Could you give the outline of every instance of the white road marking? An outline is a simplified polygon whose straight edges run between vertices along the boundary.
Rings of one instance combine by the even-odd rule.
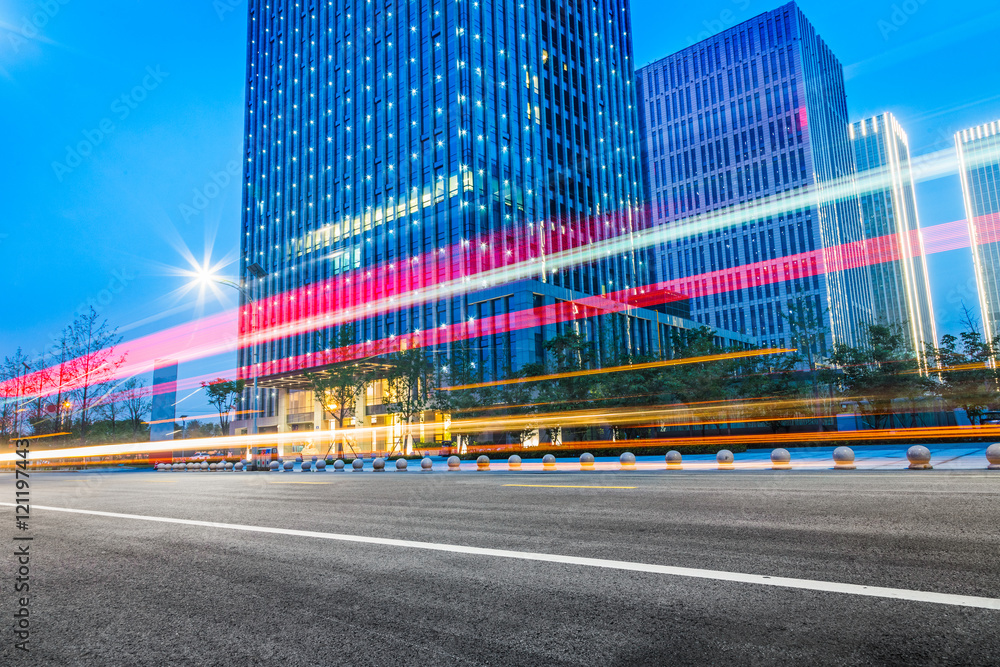
[[[524,487],[547,488],[563,488],[586,489],[635,489],[638,487],[630,486],[595,486],[573,485],[532,484],[503,484],[504,487]]]
[[[1000,599],[834,582],[711,570],[552,554],[497,549],[365,536],[184,519],[33,505],[33,509],[156,522],[343,541],[456,553],[536,561],[723,581],[893,599],[996,610],[1000,610]],[[13,503],[0,502],[2,506],[15,507]]]

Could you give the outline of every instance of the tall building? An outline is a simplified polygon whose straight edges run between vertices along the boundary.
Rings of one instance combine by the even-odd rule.
[[[454,345],[468,346],[487,379],[499,378],[543,357],[543,342],[568,328],[584,333],[604,359],[612,344],[646,355],[662,351],[670,329],[686,326],[681,314],[632,308],[630,300],[648,281],[648,260],[629,241],[641,224],[642,182],[627,3],[610,1],[416,0],[402,4],[343,0],[319,3],[251,0],[249,10],[242,271],[256,310],[244,299],[240,367],[246,377],[257,371],[265,390],[260,430],[314,429],[323,419],[302,374],[347,360],[374,359],[397,350],[420,347],[440,365]],[[391,419],[381,404],[385,386],[374,382],[358,418]],[[347,326],[349,345],[344,345],[339,325]],[[256,341],[260,364],[254,364],[251,347]],[[252,278],[255,263],[267,277]]]
[[[835,342],[858,344],[871,317],[871,295],[860,246],[847,244],[861,240],[863,235],[853,179],[855,173],[841,64],[794,3],[788,3],[637,70],[640,117],[649,206],[654,226],[682,226],[693,219],[703,221],[697,232],[665,241],[659,252],[658,281],[692,296],[692,316],[703,323],[747,333],[770,345],[795,344],[786,318],[791,300],[806,306],[824,323],[814,351],[822,354]]]
[[[859,195],[865,235],[871,250],[881,250],[876,257],[871,257],[870,270],[874,320],[898,326],[907,336],[910,346],[926,367],[925,343],[938,344],[923,241],[918,218],[907,136],[891,112],[852,123],[850,127],[859,178],[872,175],[872,185],[861,188]]]
[[[1000,334],[1000,120],[957,132],[956,137],[964,199],[976,274],[984,332],[988,340]]]

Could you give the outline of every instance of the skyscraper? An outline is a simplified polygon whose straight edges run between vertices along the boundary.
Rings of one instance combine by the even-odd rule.
[[[847,245],[863,238],[854,182],[854,169],[841,64],[794,3],[789,3],[637,70],[641,130],[652,224],[670,227],[694,218],[706,221],[699,232],[664,242],[656,266],[661,284],[676,285],[692,298],[692,316],[703,323],[749,333],[767,344],[793,344],[798,337],[783,317],[792,301],[803,305],[822,321],[824,330],[814,346],[822,354],[834,342],[859,344],[865,324],[871,320],[871,299],[867,274],[858,245]]]
[[[957,132],[956,140],[963,192],[979,294],[984,333],[988,340],[1000,334],[1000,120]]]
[[[885,187],[863,187],[860,192],[861,212],[866,238],[874,248],[884,249],[880,256],[871,258],[870,270],[874,320],[899,326],[906,335],[910,346],[926,366],[925,343],[938,344],[926,262],[918,218],[907,136],[891,113],[884,113],[855,123],[850,126],[859,177],[871,174],[880,182],[884,179]]]
[[[401,4],[339,0],[315,4],[251,0],[249,14],[242,271],[255,304],[243,303],[241,368],[258,371],[269,392],[262,428],[282,428],[293,419],[310,429],[321,417],[302,374],[306,370],[416,347],[444,355],[452,345],[468,346],[486,379],[501,377],[543,356],[543,341],[569,328],[583,332],[603,357],[605,340],[642,354],[661,350],[669,328],[683,326],[679,317],[631,307],[629,299],[648,281],[648,261],[629,241],[641,220],[641,170],[627,3],[609,1],[417,0]],[[248,346],[259,340],[260,363],[254,367]],[[250,279],[254,262],[263,268],[266,278]]]

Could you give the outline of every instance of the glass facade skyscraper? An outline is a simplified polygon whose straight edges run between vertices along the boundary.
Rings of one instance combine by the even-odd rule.
[[[927,365],[924,343],[937,344],[937,338],[923,240],[920,229],[911,168],[908,139],[895,117],[888,112],[856,122],[850,126],[859,177],[872,176],[874,183],[861,189],[860,198],[865,237],[869,242],[869,252],[876,251],[878,256],[869,258],[874,320],[899,326],[923,366]],[[874,187],[875,182],[884,182],[885,187]]]
[[[822,354],[833,342],[860,343],[865,324],[871,321],[871,291],[859,245],[863,235],[853,178],[855,173],[841,64],[793,2],[728,29],[636,71],[649,208],[654,225],[672,226],[696,217],[706,221],[702,232],[664,242],[656,265],[658,280],[692,296],[692,318],[710,325],[749,333],[768,346],[795,343],[784,317],[793,299],[809,308],[825,325],[815,351]]]
[[[985,336],[990,339],[1000,334],[1000,120],[957,132],[956,139],[963,193],[978,286],[983,327]]]
[[[662,349],[668,328],[684,326],[679,317],[630,307],[630,298],[649,281],[647,256],[628,242],[642,222],[642,178],[627,2],[597,1],[419,0],[404,3],[343,0],[320,3],[250,0],[249,17],[242,270],[256,303],[243,303],[241,369],[252,367],[251,342],[259,341],[259,373],[271,387],[302,388],[301,375],[307,369],[414,347],[438,353],[457,343],[471,347],[487,379],[499,377],[543,356],[543,342],[568,326],[583,333],[598,349],[608,340],[647,355]],[[264,269],[265,278],[250,277],[254,262]],[[347,326],[351,343],[345,351],[340,326]]]

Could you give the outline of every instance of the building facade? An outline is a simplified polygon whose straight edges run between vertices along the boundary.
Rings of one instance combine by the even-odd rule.
[[[907,336],[908,342],[926,369],[927,364],[925,344],[937,345],[937,339],[924,246],[918,217],[907,136],[890,112],[852,123],[850,127],[859,178],[865,184],[859,191],[865,238],[868,243],[874,320],[898,327]]]
[[[605,340],[634,353],[661,353],[670,327],[686,326],[682,316],[636,308],[630,300],[649,280],[648,256],[629,241],[642,224],[642,181],[627,2],[416,0],[404,4],[345,0],[317,3],[251,0],[249,10],[242,267],[250,295],[242,304],[240,369],[245,378],[257,373],[264,387],[261,429],[319,428],[324,418],[304,387],[305,371],[419,347],[441,367],[456,344],[470,348],[486,379],[502,378],[543,357],[543,342],[568,328],[584,334],[605,358]],[[379,415],[378,384],[374,383],[357,419]],[[250,275],[254,264],[265,277]]]
[[[786,319],[792,301],[823,323],[813,351],[822,355],[835,342],[858,344],[871,317],[869,278],[857,244],[864,237],[853,182],[855,170],[848,123],[842,66],[794,2],[758,16],[636,71],[649,208],[654,225],[662,226],[667,237],[659,250],[658,280],[692,297],[692,317],[702,323],[748,333],[767,345],[791,345],[799,337]],[[671,237],[670,228],[691,230]]]
[[[960,164],[960,173],[980,301],[981,313],[985,337],[989,340],[1000,334],[1000,120],[957,132],[956,143]]]

